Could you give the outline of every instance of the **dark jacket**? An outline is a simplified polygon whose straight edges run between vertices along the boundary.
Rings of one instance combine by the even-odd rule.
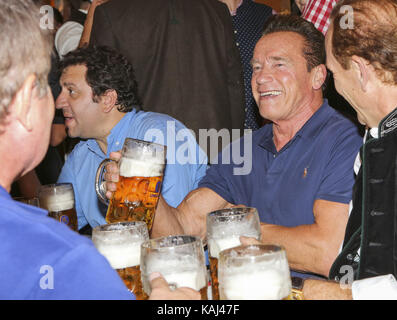
[[[351,266],[354,271],[354,279],[362,279],[379,275],[392,274],[397,277],[397,155],[397,109],[381,121],[379,128],[379,139],[368,139],[361,149],[362,164],[354,187],[353,200],[353,209],[350,215],[346,231],[343,250],[334,263],[330,272],[330,278],[338,280],[345,275],[348,269],[342,266]]]
[[[90,44],[111,46],[124,54],[133,65],[138,86],[138,91],[144,110],[168,114],[182,122],[197,133],[200,128],[230,129],[235,128],[243,128],[244,116],[244,96],[241,64],[238,50],[235,44],[231,19],[227,6],[217,0],[112,0],[98,7],[95,12]]]

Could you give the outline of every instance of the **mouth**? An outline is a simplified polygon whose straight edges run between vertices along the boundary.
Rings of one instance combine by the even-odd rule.
[[[272,90],[270,91],[260,92],[260,96],[261,98],[276,97],[282,94],[282,92],[277,90]]]
[[[75,119],[73,118],[75,117],[69,116],[64,115],[65,123],[66,126],[70,125]]]

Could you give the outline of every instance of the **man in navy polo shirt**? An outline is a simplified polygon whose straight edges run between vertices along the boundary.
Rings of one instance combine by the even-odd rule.
[[[54,115],[54,101],[47,82],[47,76],[50,69],[50,56],[52,45],[50,33],[40,25],[40,9],[30,0],[0,0],[0,38],[2,42],[0,49],[0,114],[0,151],[1,157],[0,180],[0,255],[2,259],[0,265],[0,299],[120,299],[131,300],[136,298],[126,288],[120,278],[107,261],[95,248],[90,240],[72,231],[66,226],[48,217],[46,211],[14,201],[9,194],[12,182],[33,169],[43,159],[49,144],[52,120]],[[178,289],[171,292],[164,279],[157,274],[152,274],[152,299],[169,299],[200,298],[199,293],[189,288]]]
[[[273,122],[233,143],[220,154],[218,164],[212,165],[196,190],[192,191],[176,209],[167,205],[165,201],[160,200],[153,228],[153,234],[173,234],[182,232],[199,235],[204,238],[206,231],[206,214],[212,211],[236,205],[252,206],[258,209],[261,222],[262,242],[284,245],[292,269],[326,275],[340,248],[343,238],[348,215],[348,205],[351,198],[354,179],[353,164],[361,143],[361,138],[355,125],[331,108],[323,98],[322,87],[326,77],[324,37],[312,24],[297,16],[282,15],[271,17],[265,27],[263,37],[257,42],[252,61],[253,71],[252,82],[253,94],[262,116]],[[235,162],[227,165],[227,159],[232,159],[237,150],[252,150],[251,164]],[[114,166],[109,167],[109,181],[116,170]],[[108,182],[108,197],[116,185]]]

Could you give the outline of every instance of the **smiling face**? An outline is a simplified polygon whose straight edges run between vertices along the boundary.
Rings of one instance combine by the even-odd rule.
[[[276,32],[264,36],[259,40],[255,48],[252,61],[253,73],[251,83],[254,97],[259,109],[261,116],[274,122],[287,121],[292,121],[309,107],[314,96],[313,81],[313,75],[314,69],[309,73],[307,69],[307,62],[303,54],[304,42],[304,38],[300,35],[294,32]]]
[[[93,95],[91,87],[87,83],[85,77],[87,68],[83,65],[74,65],[64,69],[60,79],[60,83],[62,90],[56,101],[56,106],[58,109],[62,109],[65,120],[65,124],[68,130],[68,134],[70,137],[91,138],[97,138],[101,136],[103,131],[102,127],[103,123],[101,108],[101,100],[97,103],[93,101]]]

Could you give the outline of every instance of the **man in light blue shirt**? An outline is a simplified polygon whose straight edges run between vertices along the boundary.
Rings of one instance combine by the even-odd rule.
[[[195,138],[183,124],[169,116],[157,113],[138,111],[137,86],[134,79],[132,66],[124,57],[112,49],[104,47],[94,47],[75,50],[64,57],[61,66],[62,75],[60,81],[62,89],[56,103],[57,108],[62,109],[65,119],[65,123],[70,137],[79,137],[86,140],[79,143],[68,157],[57,182],[71,182],[74,188],[76,208],[78,216],[78,228],[80,229],[88,223],[92,228],[106,223],[105,218],[107,207],[98,200],[95,190],[95,177],[97,169],[102,160],[109,157],[110,152],[120,150],[126,137],[156,142],[167,145],[167,161],[161,193],[168,203],[176,207],[189,192],[197,187],[199,181],[205,174],[207,163],[207,157],[197,144]]]

